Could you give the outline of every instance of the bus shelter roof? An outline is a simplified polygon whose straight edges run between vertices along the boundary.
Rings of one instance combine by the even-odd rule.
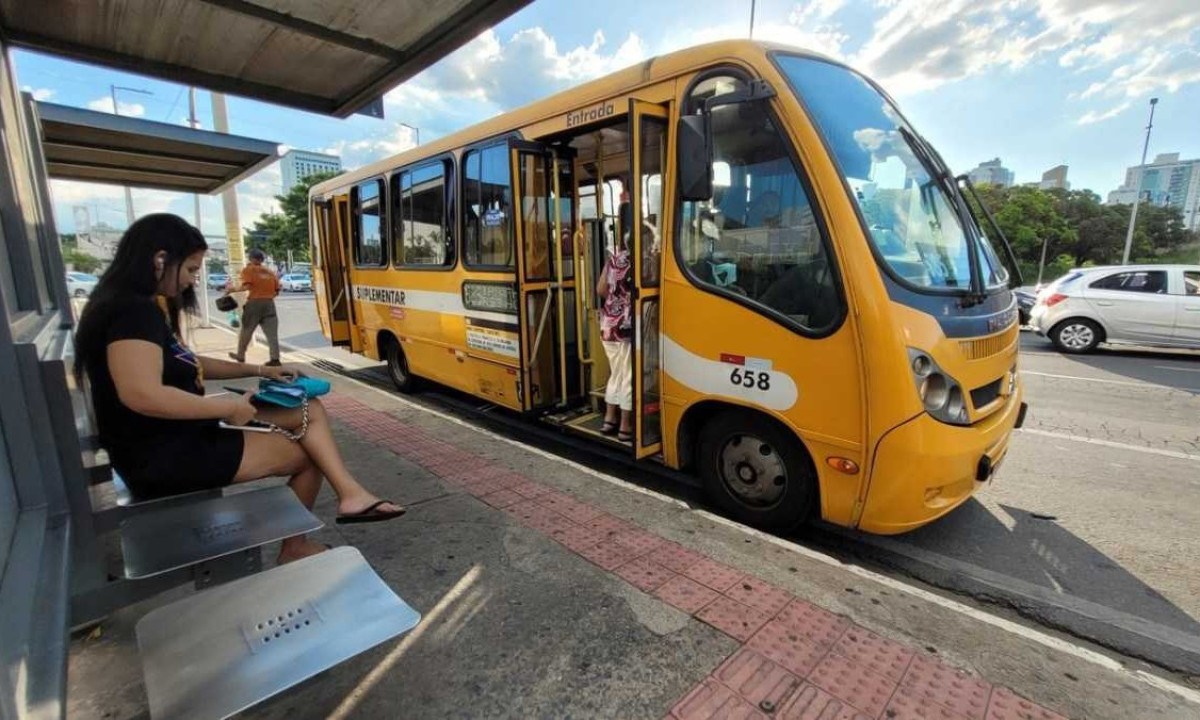
[[[11,45],[342,118],[361,111],[382,116],[381,96],[521,8],[532,0],[360,0],[352,3],[321,0],[141,0],[38,0],[0,0],[0,32]]]
[[[214,194],[229,188],[277,159],[280,147],[277,143],[42,102],[35,104],[40,121],[47,172],[50,178],[89,182],[118,184],[202,194]]]

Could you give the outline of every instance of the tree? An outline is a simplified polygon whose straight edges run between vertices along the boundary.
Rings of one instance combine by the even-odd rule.
[[[247,236],[254,239],[254,246],[259,247],[277,260],[287,259],[289,250],[295,262],[310,262],[308,193],[312,186],[336,176],[341,173],[326,172],[314,174],[300,180],[287,194],[276,196],[281,208],[281,213],[265,213],[255,220],[253,227],[246,229]]]
[[[64,264],[72,267],[75,271],[87,273],[93,273],[99,269],[102,263],[100,259],[78,249],[73,247],[63,249],[63,260]]]

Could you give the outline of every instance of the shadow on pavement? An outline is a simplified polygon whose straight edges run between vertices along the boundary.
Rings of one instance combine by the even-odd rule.
[[[1066,362],[1083,366],[1098,371],[1124,376],[1133,380],[1165,386],[1194,394],[1200,394],[1200,351],[1102,345],[1088,355],[1072,355],[1059,353],[1049,340],[1030,333],[1022,333],[1021,349],[1036,354],[1056,355]]]

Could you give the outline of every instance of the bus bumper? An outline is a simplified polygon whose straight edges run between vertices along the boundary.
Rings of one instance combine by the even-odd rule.
[[[1003,409],[970,427],[958,427],[939,422],[925,413],[896,428],[885,436],[878,445],[865,507],[857,527],[876,534],[897,534],[913,530],[942,516],[959,506],[993,478],[1006,455],[1013,430],[1024,417],[1023,389],[1018,382],[1017,389]]]

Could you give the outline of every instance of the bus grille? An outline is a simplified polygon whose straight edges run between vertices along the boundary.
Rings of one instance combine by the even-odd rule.
[[[989,404],[999,397],[1002,384],[1004,378],[1000,378],[988,384],[969,391],[974,409],[979,409]]]
[[[960,341],[960,346],[965,357],[969,360],[981,360],[998,354],[1009,348],[1016,340],[1019,334],[1019,327],[1015,324],[1008,329],[996,335],[973,340]]]

